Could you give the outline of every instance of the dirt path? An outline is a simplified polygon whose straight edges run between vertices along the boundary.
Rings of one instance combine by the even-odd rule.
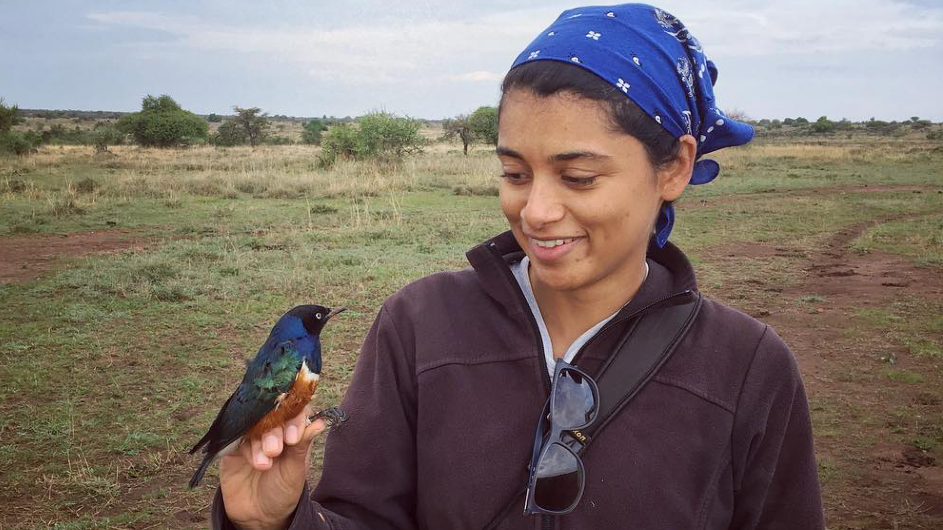
[[[902,256],[876,252],[861,254],[850,251],[849,244],[867,228],[893,219],[879,219],[840,230],[820,249],[814,252],[752,244],[712,250],[710,261],[724,262],[733,255],[761,260],[791,255],[804,274],[800,283],[783,289],[753,279],[755,290],[780,293],[755,315],[774,326],[797,356],[810,400],[816,429],[816,439],[829,529],[943,529],[943,468],[932,453],[900,440],[900,434],[914,441],[928,429],[942,429],[943,370],[938,359],[914,355],[878,326],[862,329],[855,326],[856,316],[870,308],[879,311],[901,302],[920,300],[937,304],[943,300],[943,279],[936,270],[916,268]],[[921,384],[909,384],[888,378],[890,370],[902,370],[923,377]],[[743,292],[721,289],[712,294],[743,299]]]
[[[127,231],[100,231],[63,236],[25,236],[0,238],[0,283],[18,283],[31,280],[61,264],[63,258],[76,257],[88,254],[142,246],[144,241],[141,237]]]

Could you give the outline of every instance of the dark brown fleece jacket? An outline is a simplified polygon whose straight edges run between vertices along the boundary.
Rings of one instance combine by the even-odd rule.
[[[366,339],[342,407],[351,418],[328,436],[321,481],[309,497],[306,488],[290,529],[329,528],[337,530],[482,529],[525,486],[535,427],[549,393],[549,377],[530,311],[507,265],[523,256],[509,231],[472,249],[467,255],[473,269],[431,275],[406,287],[385,301]],[[718,303],[706,299],[695,323],[669,361],[596,438],[583,457],[586,470],[586,491],[574,512],[564,516],[522,516],[523,496],[496,529],[635,529],[639,530],[736,529],[824,529],[808,404],[793,355],[770,327]],[[670,243],[663,249],[649,248],[649,277],[620,314],[628,314],[663,298],[696,287],[694,273],[684,254]],[[579,353],[573,363],[595,374],[625,328],[624,324],[605,329]],[[213,508],[214,528],[230,528],[219,494]]]

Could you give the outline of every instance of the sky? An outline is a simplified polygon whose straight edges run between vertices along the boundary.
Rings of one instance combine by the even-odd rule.
[[[564,10],[579,4],[552,1],[432,0],[319,1],[315,0],[0,0],[0,97],[22,108],[135,111],[146,94],[169,94],[185,108],[199,114],[230,114],[233,106],[255,106],[272,115],[309,116],[357,116],[376,109],[429,120],[452,116],[497,103],[500,79],[519,52]],[[943,0],[658,0],[657,5],[678,17],[698,39],[719,70],[716,93],[720,107],[728,112],[737,110],[755,119],[792,117],[902,120],[915,116],[943,122]]]

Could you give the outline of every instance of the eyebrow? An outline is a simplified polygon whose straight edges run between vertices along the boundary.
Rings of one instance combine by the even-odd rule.
[[[575,151],[551,155],[549,158],[551,162],[568,161],[580,159],[589,160],[603,160],[610,159],[610,156],[588,151]],[[524,160],[523,156],[514,150],[499,146],[495,148],[495,153],[499,156],[505,156]]]

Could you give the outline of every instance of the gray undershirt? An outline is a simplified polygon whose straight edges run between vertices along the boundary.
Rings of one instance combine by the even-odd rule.
[[[521,289],[535,318],[540,333],[548,371],[551,377],[554,371],[555,363],[551,341],[548,330],[535,297],[528,273],[529,267],[529,258],[525,255],[520,262],[511,265],[511,270]],[[564,361],[570,363],[583,345],[590,339],[610,320],[619,312],[616,312],[594,325],[579,336],[569,347],[563,357]],[[647,278],[649,267],[646,260],[646,267],[645,278]]]

